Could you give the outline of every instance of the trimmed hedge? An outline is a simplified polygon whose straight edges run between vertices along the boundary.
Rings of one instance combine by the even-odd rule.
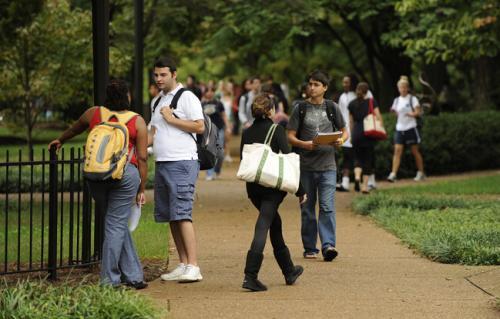
[[[483,111],[481,112],[457,113],[442,113],[437,116],[427,115],[425,119],[422,135],[421,153],[424,159],[425,170],[427,174],[436,175],[475,170],[494,169],[500,167],[500,112],[494,111]],[[375,148],[376,164],[376,172],[379,177],[385,178],[391,170],[393,151],[393,140],[396,118],[393,114],[386,114],[383,119],[390,139],[377,143]],[[405,152],[402,159],[398,177],[414,176],[416,169],[414,160],[409,148],[405,148]]]

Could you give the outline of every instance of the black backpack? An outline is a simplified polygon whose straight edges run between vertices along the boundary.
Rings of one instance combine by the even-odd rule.
[[[338,131],[338,129],[335,124],[334,117],[335,110],[334,109],[336,105],[336,103],[335,102],[331,100],[325,99],[327,116],[328,118],[332,124],[333,132]],[[299,123],[297,131],[297,138],[299,138],[299,135],[302,128],[306,113],[306,101],[302,101],[298,103],[299,119]]]
[[[218,159],[222,157],[223,146],[218,143],[218,129],[212,122],[209,116],[203,113],[205,130],[202,134],[197,134],[195,139],[191,133],[187,133],[195,140],[197,146],[198,160],[200,163],[200,170],[205,170],[214,168],[217,163]],[[175,94],[170,104],[170,109],[176,109],[178,101],[182,94],[187,89],[181,88]],[[155,103],[153,110],[153,114],[161,98],[161,96]],[[174,117],[178,117],[174,113]]]

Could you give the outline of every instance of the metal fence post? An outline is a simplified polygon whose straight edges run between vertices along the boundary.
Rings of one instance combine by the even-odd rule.
[[[53,280],[57,280],[57,196],[58,174],[57,159],[56,148],[52,147],[50,150],[49,179],[49,236],[48,259],[49,279]]]
[[[84,178],[83,185],[83,197],[82,220],[82,263],[90,263],[91,253],[91,207],[92,201],[91,199],[88,184]]]

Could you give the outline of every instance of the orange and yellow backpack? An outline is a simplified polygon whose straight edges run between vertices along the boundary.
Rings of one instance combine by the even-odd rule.
[[[83,176],[88,179],[94,181],[119,180],[122,178],[126,165],[130,160],[132,156],[133,148],[129,154],[128,144],[129,146],[129,133],[126,124],[138,114],[131,111],[120,113],[111,111],[104,107],[100,107],[101,117],[101,122],[94,126],[90,131],[86,142],[83,172]],[[114,116],[118,121],[110,121]]]

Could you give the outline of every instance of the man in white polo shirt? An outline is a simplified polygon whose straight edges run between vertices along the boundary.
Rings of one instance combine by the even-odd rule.
[[[171,231],[179,256],[180,264],[172,271],[161,276],[162,280],[170,281],[193,282],[202,280],[200,269],[197,263],[195,230],[192,221],[192,214],[195,186],[199,171],[199,165],[197,152],[196,135],[203,133],[204,129],[203,111],[199,99],[190,91],[183,91],[179,97],[175,110],[170,107],[176,93],[183,89],[182,85],[177,82],[177,73],[175,64],[168,58],[159,58],[154,65],[154,75],[156,83],[161,92],[151,103],[152,110],[150,138],[148,142],[153,143],[153,151],[156,162],[154,192],[155,206],[154,213],[156,222],[169,222]]]

